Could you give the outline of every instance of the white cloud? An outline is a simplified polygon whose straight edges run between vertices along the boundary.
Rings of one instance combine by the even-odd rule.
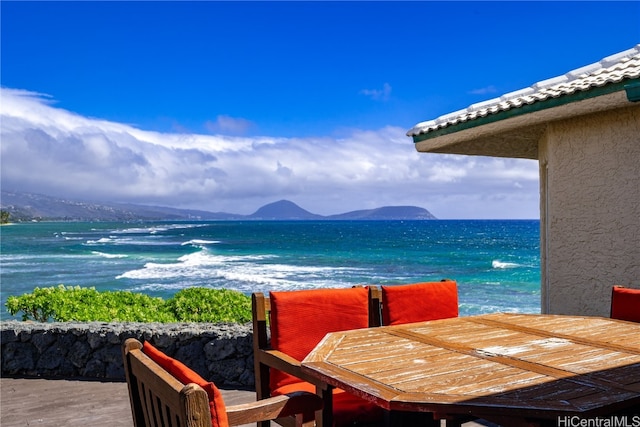
[[[344,138],[283,138],[148,132],[125,124],[89,118],[55,107],[49,99],[30,92],[1,88],[1,177],[3,189],[95,200],[123,201],[249,214],[264,204],[286,198],[315,213],[331,214],[390,205],[414,205],[424,207],[440,218],[534,218],[538,216],[538,168],[536,161],[416,153],[410,139],[405,136],[406,129],[387,127],[376,130],[353,130]]]
[[[360,94],[367,96],[374,100],[378,100],[387,101],[390,96],[392,91],[392,87],[388,83],[384,83],[383,88],[381,89],[364,89],[360,91]]]

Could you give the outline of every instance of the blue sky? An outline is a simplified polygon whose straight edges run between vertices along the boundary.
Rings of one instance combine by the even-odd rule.
[[[538,169],[535,161],[415,153],[412,141],[404,134],[413,125],[561,74],[632,47],[640,42],[640,2],[206,2],[1,2],[2,156],[2,188],[98,200],[126,201],[250,214],[264,204],[286,198],[315,213],[329,214],[388,205],[418,205],[442,218],[538,218]]]

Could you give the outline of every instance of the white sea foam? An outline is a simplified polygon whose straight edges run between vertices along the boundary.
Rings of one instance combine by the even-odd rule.
[[[89,245],[103,244],[114,243],[116,242],[116,239],[111,237],[108,238],[104,237],[106,238],[101,238],[97,240],[87,240],[86,244]]]
[[[154,227],[136,228],[119,229],[111,231],[115,234],[154,234],[165,231],[169,230],[169,227],[159,226]]]
[[[516,263],[504,262],[497,260],[493,260],[492,263],[492,268],[498,269],[502,269],[515,268],[519,267],[522,265]]]
[[[222,256],[203,250],[198,252],[181,256],[176,262],[168,263],[152,262],[145,264],[143,268],[128,271],[116,277],[116,279],[127,279],[139,281],[156,282],[155,284],[140,284],[147,289],[179,289],[183,287],[222,284],[226,287],[246,292],[250,292],[260,289],[275,289],[290,290],[294,289],[334,287],[349,284],[338,279],[343,274],[346,278],[359,269],[269,263],[268,259],[277,258],[273,255]],[[158,283],[166,281],[166,285]]]
[[[174,245],[176,243],[164,240],[161,240],[156,236],[147,235],[149,236],[141,236],[137,238],[127,237],[120,237],[114,236],[104,237],[97,240],[88,240],[83,244],[88,246],[103,245],[127,245],[150,246],[159,246]]]
[[[195,246],[200,246],[210,244],[215,244],[220,243],[220,241],[210,240],[197,239],[193,239],[186,242],[181,243],[182,246],[192,245]]]
[[[160,232],[171,230],[180,229],[187,229],[206,226],[206,224],[168,224],[166,225],[158,226],[140,227],[136,227],[120,229],[113,230],[112,232],[116,234],[156,234]]]
[[[247,257],[237,256],[226,256],[214,255],[205,250],[181,256],[176,260],[179,262],[165,263],[152,262],[145,264],[143,268],[129,271],[122,274],[116,277],[118,279],[124,278],[133,279],[169,279],[183,277],[197,278],[202,277],[206,277],[215,273],[214,269],[222,267],[229,263],[236,263],[244,261]]]
[[[89,257],[92,255],[84,254],[58,254],[48,255],[44,258],[41,254],[27,255],[20,254],[18,255],[9,255],[2,253],[2,266],[4,266],[6,261],[15,260],[22,260],[34,262],[39,263],[37,264],[45,263],[52,260],[71,260],[85,258]]]
[[[110,259],[126,258],[129,255],[123,254],[110,254],[97,251],[92,251],[91,253],[98,256]]]

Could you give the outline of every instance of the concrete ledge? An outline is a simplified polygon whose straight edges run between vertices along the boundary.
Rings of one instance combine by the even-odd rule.
[[[13,321],[0,322],[1,364],[2,376],[11,375],[38,376],[52,378],[86,378],[124,380],[124,372],[121,353],[121,346],[125,339],[132,337],[149,342],[169,355],[181,361],[204,377],[220,386],[252,389],[254,385],[254,375],[251,325],[194,323],[174,324],[148,323],[108,323],[94,322],[84,323],[64,322],[48,323]]]

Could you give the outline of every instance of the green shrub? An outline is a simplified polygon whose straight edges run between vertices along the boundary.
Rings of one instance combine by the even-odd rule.
[[[86,288],[60,285],[57,287],[35,288],[33,293],[9,297],[5,305],[12,315],[22,312],[22,320],[52,321],[86,321],[157,322],[165,323],[176,322],[224,322],[245,323],[251,319],[250,298],[239,292],[223,289],[190,288],[181,291],[166,302],[161,298],[125,291],[110,291],[100,292],[93,288]]]
[[[45,322],[50,318],[54,316],[56,303],[53,297],[56,288],[35,288],[33,294],[25,294],[21,296],[9,296],[5,305],[10,313],[14,315],[22,310],[22,320],[24,321],[32,319],[38,321]]]
[[[188,322],[223,322],[244,323],[251,320],[251,301],[249,297],[237,291],[222,289],[215,290],[211,289],[194,287],[185,289],[176,293],[173,298],[167,301],[167,305],[172,313],[181,321]]]

